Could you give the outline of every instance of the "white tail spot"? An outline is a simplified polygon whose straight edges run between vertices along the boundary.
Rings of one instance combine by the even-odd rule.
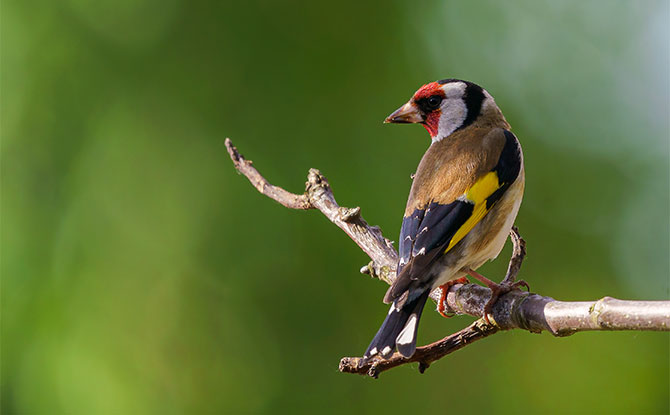
[[[414,336],[417,319],[417,314],[412,314],[409,319],[407,323],[396,339],[396,343],[403,345],[410,344],[414,340]]]

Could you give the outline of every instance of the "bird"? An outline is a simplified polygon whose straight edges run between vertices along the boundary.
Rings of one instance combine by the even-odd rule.
[[[492,297],[485,309],[485,317],[499,294],[510,290],[525,282],[504,285],[495,283],[475,271],[478,267],[498,256],[515,221],[523,197],[525,178],[521,145],[490,93],[475,83],[457,79],[444,79],[425,84],[415,92],[410,100],[386,118],[384,122],[400,124],[414,123],[423,125],[431,137],[431,144],[423,156],[414,175],[401,226],[397,278],[385,294],[384,302],[391,305],[386,317],[359,363],[364,364],[375,356],[389,358],[396,349],[403,357],[411,357],[416,349],[416,338],[420,316],[431,291],[442,287],[443,298],[450,285],[467,282],[467,274],[492,289]],[[437,309],[444,315],[441,301]]]

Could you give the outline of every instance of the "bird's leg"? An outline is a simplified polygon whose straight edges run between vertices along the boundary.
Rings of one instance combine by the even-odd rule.
[[[458,284],[466,284],[469,282],[466,277],[464,276],[455,280],[448,281],[448,282],[438,287],[441,291],[441,294],[437,310],[442,316],[446,318],[451,318],[453,315],[446,314],[446,297],[451,286]]]
[[[529,286],[523,279],[513,283],[504,283],[498,284],[471,269],[467,269],[466,273],[488,287],[491,291],[491,297],[484,307],[484,316],[486,322],[490,324],[489,315],[492,311],[492,307],[500,296],[521,286],[525,287],[528,290],[530,290]]]

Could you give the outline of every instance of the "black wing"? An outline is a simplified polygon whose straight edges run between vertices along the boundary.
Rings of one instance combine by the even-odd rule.
[[[518,140],[512,132],[503,129],[506,141],[497,164],[492,171],[497,173],[499,181],[502,185],[492,194],[486,200],[486,206],[489,210],[497,200],[499,200],[507,189],[514,181],[518,176],[521,168],[522,160],[521,149]]]
[[[404,218],[401,229],[401,239],[399,245],[399,253],[400,257],[397,271],[398,277],[395,284],[388,291],[384,300],[388,304],[405,292],[411,282],[418,280],[433,263],[442,254],[454,235],[470,217],[475,204],[458,200],[445,205],[434,202],[430,203],[425,209],[417,209],[409,216]]]

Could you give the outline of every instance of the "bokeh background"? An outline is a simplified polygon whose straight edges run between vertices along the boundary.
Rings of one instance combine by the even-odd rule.
[[[2,6],[2,414],[294,413],[669,413],[669,338],[667,333],[584,333],[561,339],[518,331],[500,334],[453,354],[420,375],[414,367],[399,367],[376,380],[337,373],[339,357],[362,354],[386,313],[384,284],[357,272],[369,260],[345,235],[317,212],[290,211],[257,193],[233,168],[222,142],[228,136],[270,181],[300,193],[309,167],[318,167],[329,179],[341,205],[362,207],[363,216],[396,240],[413,169],[430,141],[421,126],[384,126],[381,121],[425,82],[452,76],[475,81],[491,91],[524,145],[528,188],[517,223],[529,246],[522,274],[534,291],[563,300],[593,300],[607,295],[627,299],[667,299],[669,295],[669,1],[536,1],[315,2],[140,0],[3,1]],[[420,331],[420,344],[432,341],[469,324],[471,317],[442,318],[428,309]],[[508,245],[499,260],[482,268],[485,275],[501,279],[510,249]]]

